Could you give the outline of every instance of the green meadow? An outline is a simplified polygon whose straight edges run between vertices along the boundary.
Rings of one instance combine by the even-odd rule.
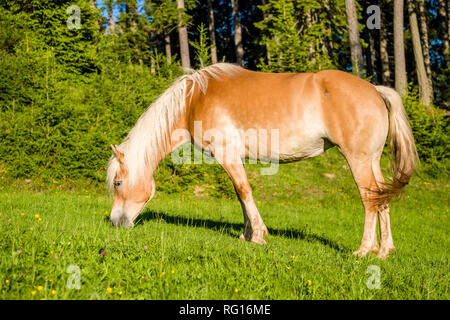
[[[393,235],[397,251],[384,261],[370,255],[362,259],[351,254],[360,244],[363,227],[363,210],[357,190],[344,159],[334,150],[329,150],[325,155],[303,162],[281,165],[277,174],[272,176],[260,176],[260,165],[247,165],[247,170],[261,214],[270,232],[265,247],[238,240],[243,228],[243,216],[237,199],[222,199],[203,195],[195,185],[180,193],[170,194],[158,191],[131,229],[113,228],[108,219],[112,198],[103,186],[98,187],[79,185],[72,188],[57,186],[44,189],[30,187],[26,182],[8,182],[0,178],[0,299],[379,299],[449,299],[449,205],[448,200],[449,186],[447,181],[414,176],[403,198],[392,204],[391,214]],[[388,167],[385,158],[382,166]]]

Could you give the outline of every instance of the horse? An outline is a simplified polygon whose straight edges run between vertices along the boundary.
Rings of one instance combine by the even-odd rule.
[[[269,233],[257,209],[243,163],[244,158],[279,163],[298,161],[316,156],[335,146],[346,159],[359,192],[365,213],[363,234],[360,246],[353,254],[363,257],[371,252],[384,259],[395,251],[390,224],[390,201],[403,192],[416,169],[418,158],[413,135],[401,98],[394,89],[383,86],[376,86],[354,75],[338,70],[327,70],[304,73],[268,73],[252,71],[229,63],[219,63],[183,75],[155,100],[141,116],[120,145],[111,145],[113,153],[109,161],[107,172],[107,185],[114,196],[110,217],[113,226],[131,227],[147,203],[153,198],[155,191],[154,171],[163,159],[177,148],[190,142],[199,150],[207,152],[219,162],[232,181],[244,215],[244,229],[239,239],[258,244],[266,244],[265,238]],[[380,158],[389,135],[392,177],[385,181],[380,166]],[[264,132],[266,140],[257,135],[256,147],[253,139],[242,138],[241,132]],[[379,217],[380,246],[377,237],[377,221]]]

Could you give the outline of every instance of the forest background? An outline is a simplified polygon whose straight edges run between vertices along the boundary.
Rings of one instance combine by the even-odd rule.
[[[249,69],[270,72],[307,72],[328,69],[338,69],[353,73],[373,83],[394,87],[401,94],[413,128],[421,161],[421,175],[448,177],[449,159],[448,139],[449,87],[449,13],[447,0],[371,0],[277,0],[232,1],[218,0],[196,1],[105,0],[101,1],[0,0],[0,177],[4,183],[11,181],[41,189],[52,186],[71,187],[79,185],[96,187],[104,183],[106,166],[111,153],[109,145],[121,142],[142,112],[187,68],[198,68],[221,61],[235,63]],[[218,165],[174,165],[169,156],[161,165],[156,175],[159,190],[173,193],[197,185],[209,185],[208,192],[216,197],[233,197],[233,188],[226,175]]]

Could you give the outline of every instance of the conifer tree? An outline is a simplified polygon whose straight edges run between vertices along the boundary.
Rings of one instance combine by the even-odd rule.
[[[332,48],[324,46],[324,43],[333,43],[332,35],[328,33],[331,24],[326,23],[326,14],[320,1],[312,0],[299,1],[285,0],[278,1],[268,0],[265,5],[258,6],[263,12],[265,19],[256,23],[256,25],[262,32],[260,43],[266,47],[268,59],[261,58],[260,67],[266,71],[291,72],[301,72],[332,68],[334,67],[333,59],[329,56],[332,52]]]
[[[264,71],[291,72],[297,72],[306,71],[308,64],[308,58],[305,45],[300,39],[299,34],[299,28],[296,16],[294,2],[287,0],[269,0],[267,5],[259,7],[264,11],[268,13],[270,12],[271,18],[257,23],[256,26],[265,32],[260,43],[266,45],[268,52],[271,58],[270,61],[264,61],[262,57],[259,67]]]
[[[177,28],[178,18],[178,14],[176,5],[176,1],[166,0],[154,0],[146,3],[145,8],[146,13],[150,18],[151,22],[151,26],[152,32],[161,36],[164,38],[164,48],[166,56],[167,62],[170,63],[172,62],[172,52],[171,33]]]

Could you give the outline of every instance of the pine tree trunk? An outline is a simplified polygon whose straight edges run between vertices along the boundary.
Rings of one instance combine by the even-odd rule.
[[[244,57],[243,59],[244,54],[242,40],[242,30],[240,22],[239,15],[238,0],[231,0],[232,12],[233,16],[234,32],[234,41],[236,53],[236,61],[238,65],[243,66],[244,64]]]
[[[418,0],[418,4],[420,16],[420,32],[422,36],[422,48],[424,60],[428,81],[432,84],[432,78],[431,65],[429,51],[429,45],[428,30],[426,18],[425,5],[425,0]]]
[[[315,63],[315,56],[314,43],[308,43],[308,60],[310,61],[310,65],[314,65]],[[312,13],[310,9],[307,9],[306,16],[306,27],[308,31],[311,28],[312,24]]]
[[[380,28],[380,57],[382,73],[382,84],[385,85],[390,86],[391,84],[391,74],[389,60],[389,56],[387,46],[388,40],[387,42],[386,32],[384,28]]]
[[[332,38],[332,32],[333,32],[329,24],[327,24],[326,28],[326,32],[327,36],[324,40],[324,53],[328,55],[331,58],[334,53],[334,48]],[[331,12],[330,1],[331,0],[325,0],[323,3],[324,11],[327,12]]]
[[[418,25],[417,18],[413,5],[412,0],[408,0],[408,7],[410,26],[412,36],[413,48],[415,58],[416,68],[418,78],[419,88],[419,92],[421,103],[426,106],[430,106],[432,102],[432,93],[426,72],[423,58],[420,37]]]
[[[271,59],[270,48],[268,43],[266,43],[265,46],[266,50],[266,54],[267,64],[270,65]],[[272,18],[272,15],[267,13],[264,9],[263,15],[264,21],[266,21]],[[262,4],[265,6],[267,4],[267,0],[262,0]]]
[[[153,54],[150,59],[151,59],[150,64],[150,70],[151,74],[155,74],[156,73],[155,64],[155,63],[154,59]]]
[[[91,8],[93,9],[97,9],[97,1],[95,0],[91,0]]]
[[[449,39],[450,19],[449,14],[447,10],[448,8],[450,11],[450,8],[447,7],[448,5],[445,0],[438,0],[439,4],[439,10],[440,32],[441,38],[443,45],[443,53],[446,60],[449,59]]]
[[[107,11],[109,19],[108,25],[109,29],[109,34],[113,35],[114,34],[115,26],[114,18],[113,13],[113,1],[111,0],[107,2]]]
[[[392,85],[391,78],[391,74],[389,58],[388,47],[388,39],[387,28],[388,22],[384,14],[381,14],[381,24],[382,26],[379,31],[380,58],[381,66],[381,80],[383,85],[390,86]],[[382,11],[387,10],[385,2],[383,0],[382,5],[383,6]]]
[[[357,17],[355,4],[354,0],[345,0],[346,13],[347,19],[350,42],[351,51],[352,69],[356,75],[361,76],[363,72],[363,58],[361,45],[360,40]]]
[[[188,39],[187,28],[184,23],[183,19],[184,9],[185,9],[184,0],[177,0],[177,7],[179,16],[178,27],[180,47],[180,54],[182,63],[182,67],[185,69],[190,69],[190,61],[189,48]]]
[[[376,53],[377,51],[375,45],[375,40],[373,35],[371,31],[368,31],[369,43],[369,48],[370,52],[368,52],[369,63],[366,65],[368,65],[368,69],[370,69],[369,73],[372,77],[372,83],[378,84],[378,74],[376,71]]]
[[[168,63],[170,64],[171,62],[171,41],[169,32],[166,31],[165,34],[164,38],[165,48],[166,58]]]
[[[395,88],[398,93],[403,97],[406,93],[406,76],[405,53],[404,46],[403,23],[403,18],[404,0],[394,0],[394,51],[395,73]]]
[[[208,30],[209,28],[210,39],[212,47],[211,48],[211,60],[212,64],[214,64],[218,62],[217,53],[216,41],[215,32],[215,25],[214,12],[211,0],[208,0],[209,23]]]

